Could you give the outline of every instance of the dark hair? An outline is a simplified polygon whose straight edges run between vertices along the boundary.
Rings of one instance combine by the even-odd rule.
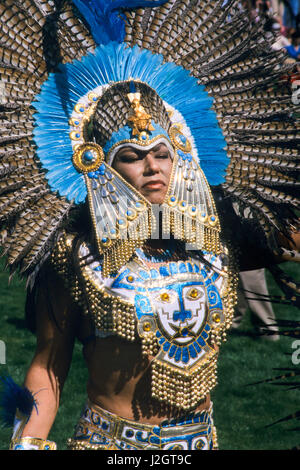
[[[88,202],[83,203],[71,209],[68,217],[62,226],[61,229],[66,231],[67,233],[75,235],[75,239],[73,244],[74,250],[77,245],[77,241],[83,238],[87,241],[92,241],[94,234],[91,218],[89,213]],[[49,262],[49,256],[48,258],[41,267],[35,279],[33,287],[27,289],[27,292],[25,306],[25,317],[26,327],[34,334],[36,330],[36,319],[37,311],[36,313],[37,296],[39,292],[45,288],[49,282],[49,278],[53,269]],[[47,299],[47,305],[49,314],[55,323],[57,324],[50,299],[46,295]]]

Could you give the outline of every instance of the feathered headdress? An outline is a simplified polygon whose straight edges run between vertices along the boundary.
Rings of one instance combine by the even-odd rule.
[[[1,22],[1,61],[0,66],[2,90],[0,109],[2,122],[0,184],[0,215],[2,246],[12,271],[18,269],[25,275],[32,275],[48,255],[71,208],[85,199],[87,193],[83,173],[78,172],[73,158],[80,145],[88,140],[89,123],[100,98],[113,83],[131,81],[147,84],[161,99],[169,115],[173,114],[180,125],[184,125],[193,150],[210,184],[221,184],[225,193],[235,201],[243,216],[254,218],[260,223],[270,242],[274,244],[276,230],[286,232],[296,219],[293,210],[298,207],[298,167],[299,125],[296,119],[297,108],[291,102],[291,89],[285,78],[284,53],[272,50],[272,35],[263,30],[263,25],[251,23],[237,1],[213,0],[209,2],[189,0],[125,1],[83,0],[48,2],[41,0],[26,0],[26,4],[8,0],[0,4]],[[98,158],[91,147],[85,158]],[[111,136],[108,123],[104,130]],[[114,112],[112,106],[106,113]]]

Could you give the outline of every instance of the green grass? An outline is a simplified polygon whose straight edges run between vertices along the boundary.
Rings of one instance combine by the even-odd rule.
[[[284,371],[275,371],[276,368],[288,369],[294,367],[291,359],[293,338],[281,336],[279,341],[273,342],[255,336],[248,312],[239,329],[229,333],[227,342],[221,347],[219,366],[219,385],[213,394],[215,414],[215,420],[218,432],[219,445],[221,449],[236,450],[280,450],[289,449],[300,445],[300,438],[299,433],[291,430],[299,424],[295,420],[268,426],[278,420],[300,409],[300,390],[288,390],[289,387],[269,383],[251,384],[281,375]],[[273,308],[277,319],[300,319],[299,309],[289,306],[275,304]],[[299,264],[286,263],[285,268],[295,279],[299,279]],[[270,294],[281,294],[268,272],[267,277]]]
[[[249,450],[271,450],[290,449],[300,444],[299,434],[290,430],[298,423],[286,422],[269,427],[265,426],[300,409],[300,390],[287,390],[287,387],[278,386],[267,383],[250,385],[278,374],[273,368],[291,368],[292,338],[282,337],[278,343],[252,337],[252,326],[247,315],[238,331],[230,333],[227,341],[221,348],[219,367],[219,383],[212,395],[220,449]],[[0,364],[0,373],[8,372],[18,383],[22,383],[26,369],[30,364],[35,345],[35,337],[24,328],[24,313],[25,285],[16,277],[8,288],[8,274],[0,270],[0,310],[1,314],[0,339],[6,344],[6,364]],[[87,374],[81,354],[81,345],[76,343],[72,365],[65,387],[60,408],[49,438],[56,441],[59,449],[66,449],[66,439],[71,436],[86,396],[85,389]],[[300,318],[300,312],[294,308],[274,305],[277,318],[282,319]],[[10,437],[10,430],[0,428],[0,450],[7,449]],[[297,277],[298,265],[288,264],[287,269]],[[276,293],[276,287],[268,275],[270,291]]]

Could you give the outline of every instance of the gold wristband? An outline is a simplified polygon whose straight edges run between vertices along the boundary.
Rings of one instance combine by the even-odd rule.
[[[11,441],[9,450],[57,450],[57,447],[55,442],[39,438],[27,437],[22,437],[20,438],[12,439]]]

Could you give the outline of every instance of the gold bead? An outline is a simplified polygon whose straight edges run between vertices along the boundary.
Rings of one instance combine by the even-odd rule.
[[[169,302],[170,298],[169,294],[167,293],[162,293],[160,296],[161,300],[165,302]]]
[[[216,313],[217,314],[213,314],[212,317],[213,321],[216,323],[220,323],[221,319],[220,315]]]

